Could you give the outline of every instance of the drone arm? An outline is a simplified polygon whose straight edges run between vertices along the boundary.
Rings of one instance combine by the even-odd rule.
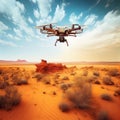
[[[69,34],[78,34],[82,32],[83,31],[83,27],[82,29],[81,26],[78,24],[73,24],[71,29],[69,29]]]
[[[76,37],[76,34],[70,34],[67,36],[71,36]]]
[[[53,34],[48,34],[47,37],[56,36]]]
[[[46,31],[42,29],[40,29],[40,32],[43,34],[47,34],[47,31]]]

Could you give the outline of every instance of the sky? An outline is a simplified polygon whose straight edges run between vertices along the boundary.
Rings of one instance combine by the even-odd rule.
[[[43,59],[50,61],[57,61],[55,62],[66,61],[64,62],[71,61],[120,61],[120,0],[0,0],[0,60],[11,60],[24,59],[28,61],[34,62],[39,61]],[[83,32],[75,37],[66,37],[69,43],[69,47],[67,47],[66,43],[57,43],[57,46],[54,46],[55,40],[56,42],[57,37],[48,37],[45,35],[40,33],[38,29],[34,27],[38,25],[50,24],[51,23],[55,23],[56,26],[71,26],[72,24],[76,24],[85,25],[86,27]]]

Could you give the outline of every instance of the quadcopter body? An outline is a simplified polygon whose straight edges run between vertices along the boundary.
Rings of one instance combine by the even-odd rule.
[[[81,25],[77,24],[72,24],[71,27],[65,26],[58,26],[54,27],[53,24],[47,24],[49,25],[36,26],[36,28],[40,29],[40,32],[44,34],[47,34],[47,37],[53,36],[57,36],[60,37],[56,40],[55,45],[56,47],[56,43],[59,41],[60,42],[66,42],[66,43],[68,47],[68,42],[66,38],[65,40],[65,37],[70,36],[76,37],[76,34],[81,34],[79,33],[83,32],[83,29]]]

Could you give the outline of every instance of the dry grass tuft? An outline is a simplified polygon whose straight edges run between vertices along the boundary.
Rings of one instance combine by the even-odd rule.
[[[97,71],[95,71],[94,70],[93,75],[99,77],[100,75],[101,74]]]
[[[43,77],[43,74],[39,73],[37,74],[36,74],[32,77],[35,78],[37,79],[37,82],[41,81]]]
[[[73,85],[66,83],[62,83],[60,86],[60,87],[63,91],[64,92],[70,87]]]
[[[111,69],[108,71],[108,75],[112,76],[116,76],[120,75],[120,74],[118,69],[114,68],[115,69]]]
[[[3,89],[7,87],[8,85],[9,87],[9,83],[6,81],[0,81],[0,89]]]
[[[120,89],[117,89],[116,91],[115,89],[114,96],[120,96]]]
[[[69,80],[69,77],[67,76],[65,76],[61,79],[64,80]]]
[[[105,111],[101,111],[98,113],[97,120],[109,120],[109,117],[107,112]]]
[[[82,74],[83,76],[87,76],[88,75],[88,71],[86,70],[84,70]]]
[[[68,99],[69,100],[75,105],[75,107],[83,109],[91,107],[90,106],[92,94],[92,88],[91,84],[85,81],[85,80],[81,78],[77,78],[76,77],[74,86],[67,90],[66,95],[66,96]]]
[[[59,105],[59,109],[63,112],[68,112],[70,109],[69,105],[65,103],[60,103]]]
[[[16,75],[12,77],[12,80],[15,85],[27,85],[28,83],[28,79],[23,76],[19,75]]]
[[[114,83],[110,77],[108,76],[104,77],[103,78],[103,83],[106,85],[114,85]]]
[[[42,80],[44,84],[51,84],[51,82],[50,78],[45,78]]]
[[[15,87],[11,86],[9,86],[5,88],[5,95],[4,96],[0,96],[0,108],[7,110],[11,110],[13,107],[14,106],[18,105],[21,101],[21,96],[18,92],[18,91]]]
[[[112,97],[108,94],[104,93],[106,94],[102,94],[101,97],[101,99],[108,101],[112,101]]]

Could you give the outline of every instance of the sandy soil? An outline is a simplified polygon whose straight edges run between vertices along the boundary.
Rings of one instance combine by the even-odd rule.
[[[13,107],[13,109],[9,111],[3,110],[5,109],[0,109],[0,120],[92,120],[96,119],[93,114],[98,114],[100,110],[101,111],[107,111],[108,115],[111,120],[119,120],[120,118],[120,113],[119,115],[120,107],[120,96],[115,96],[114,93],[116,89],[120,89],[120,75],[115,76],[111,76],[109,75],[112,80],[114,83],[114,85],[106,85],[102,83],[102,80],[105,75],[106,77],[107,70],[113,69],[117,69],[120,74],[120,65],[76,65],[77,68],[73,67],[70,66],[72,65],[66,65],[70,68],[67,70],[63,70],[65,71],[55,73],[47,74],[44,76],[48,79],[50,79],[50,84],[46,84],[42,81],[38,82],[36,77],[34,77],[36,73],[35,74],[35,69],[36,69],[35,65],[1,65],[0,68],[9,68],[9,69],[13,68],[17,68],[24,69],[29,73],[30,77],[28,83],[30,84],[26,85],[15,86],[19,89],[18,90],[22,96],[22,100],[20,104],[17,106]],[[74,82],[74,78],[77,76],[83,76],[84,71],[88,71],[88,75],[84,75],[86,76],[90,76],[91,77],[95,71],[99,72],[99,74],[100,75],[96,76],[98,81],[99,79],[100,83],[101,84],[98,84],[92,83],[92,96],[93,108],[95,107],[94,111],[93,112],[90,110],[74,108],[67,112],[62,112],[59,108],[59,104],[64,101],[64,94],[62,90],[60,88],[60,84],[65,83],[70,83]],[[105,93],[108,94],[112,97],[112,101],[108,101],[101,99],[100,95]],[[57,78],[57,83],[55,83],[55,77],[58,73],[59,74],[60,78]],[[69,79],[64,80],[63,78],[67,76]],[[3,95],[2,90],[0,90],[0,95]]]

